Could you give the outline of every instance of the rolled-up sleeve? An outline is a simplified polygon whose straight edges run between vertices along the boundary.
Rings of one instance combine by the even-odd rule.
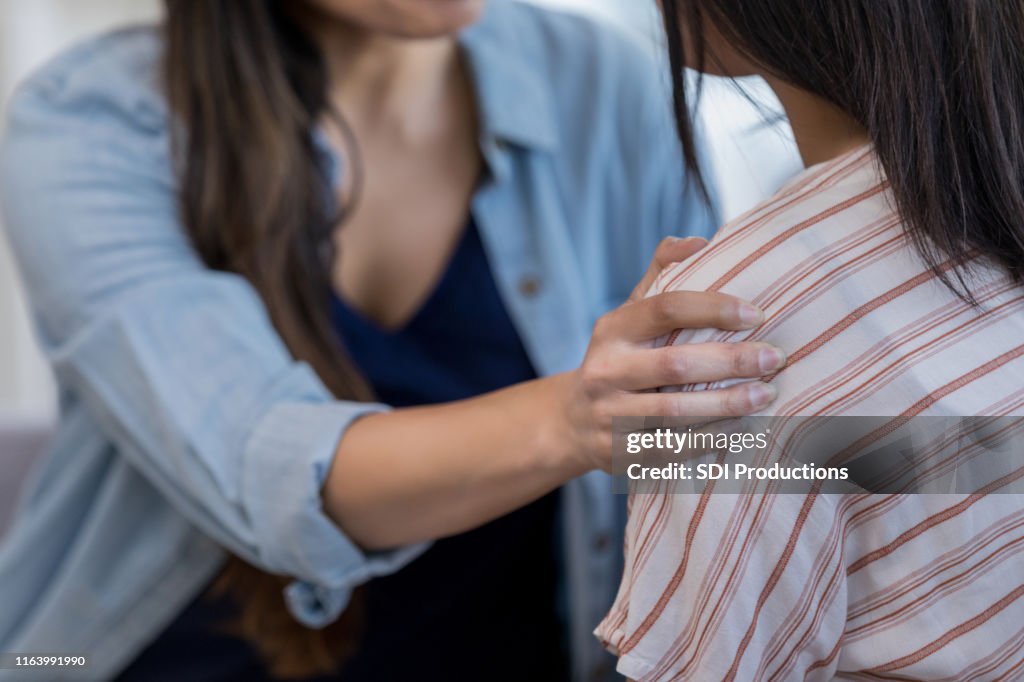
[[[394,572],[416,557],[425,546],[417,545],[390,552],[362,555],[339,534],[336,526],[320,512],[320,490],[326,470],[323,452],[333,453],[342,431],[353,418],[352,406],[343,402],[319,405],[284,403],[272,407],[252,434],[247,453],[251,459],[242,478],[248,499],[272,501],[268,504],[256,505],[252,521],[257,533],[280,539],[266,548],[270,555],[265,558],[268,565],[285,564],[290,565],[305,564],[305,569],[292,575],[322,576],[318,582],[295,582],[286,592],[287,601],[296,617],[309,627],[318,627],[333,620],[347,603],[349,592],[345,587],[360,584],[375,576]],[[299,457],[302,466],[295,466],[279,453],[292,448],[306,454]],[[276,492],[282,487],[303,493],[296,496],[281,496]],[[339,554],[354,556],[356,560],[339,561]],[[332,590],[332,585],[343,586]]]
[[[335,401],[308,365],[294,361],[276,333],[258,296],[242,277],[210,270],[199,261],[177,220],[176,195],[162,114],[157,106],[112,85],[89,85],[44,76],[21,90],[12,101],[7,133],[0,149],[0,203],[6,228],[27,287],[39,337],[63,389],[85,404],[115,445],[116,455],[126,457],[182,514],[234,554],[269,571],[297,579],[285,593],[297,618],[312,627],[329,623],[345,607],[350,589],[373,576],[395,571],[424,549],[420,546],[367,555],[354,545],[323,512],[320,492],[344,430],[361,415],[386,410],[386,406]]]

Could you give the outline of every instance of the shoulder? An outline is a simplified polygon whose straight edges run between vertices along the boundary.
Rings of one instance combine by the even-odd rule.
[[[789,181],[777,194],[723,226],[704,249],[689,260],[667,267],[656,281],[650,293],[685,290],[723,292],[758,304],[773,321],[754,332],[730,332],[714,330],[687,330],[672,336],[674,342],[738,341],[752,338],[765,339],[789,350],[805,345],[825,320],[863,304],[868,291],[864,277],[865,258],[873,264],[870,284],[882,285],[898,275],[900,269],[891,264],[904,256],[900,223],[869,167],[872,158],[865,153],[806,170]]]
[[[19,86],[9,104],[6,129],[0,144],[0,211],[4,228],[31,289],[48,303],[72,296],[81,281],[68,285],[73,271],[82,272],[88,258],[108,269],[111,261],[96,255],[118,252],[108,247],[118,239],[122,245],[152,239],[165,240],[170,233],[178,240],[174,221],[175,191],[167,141],[165,108],[158,85],[159,35],[152,29],[133,29],[111,33],[68,50],[38,70]],[[108,271],[94,279],[102,282]]]
[[[68,49],[36,71],[18,86],[11,99],[7,114],[4,148],[8,153],[29,137],[39,144],[61,132],[75,132],[83,144],[107,137],[123,139],[128,133],[160,134],[166,129],[166,108],[159,83],[159,60],[163,45],[157,28],[140,26],[107,33]]]
[[[873,157],[867,150],[804,171],[791,180],[775,195],[723,226],[715,235],[708,246],[689,261],[667,269],[657,284],[659,290],[686,289],[713,289],[743,297],[750,297],[763,291],[768,283],[790,277],[801,267],[814,271],[836,267],[855,257],[870,240],[853,240],[850,236],[870,234],[876,240],[890,239],[901,232],[901,224],[892,206],[884,184],[874,170]],[[839,286],[855,287],[860,278],[828,281],[829,289]],[[802,284],[815,281],[806,278]]]
[[[7,108],[5,132],[0,142],[0,195],[7,206],[31,201],[34,192],[69,186],[80,187],[83,182],[99,182],[100,177],[132,178],[136,183],[158,171],[162,176],[166,162],[167,115],[159,81],[161,42],[158,30],[150,26],[112,31],[68,49],[37,70],[17,87]]]

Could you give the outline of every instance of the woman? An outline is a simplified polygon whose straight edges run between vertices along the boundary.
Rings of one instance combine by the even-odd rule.
[[[787,367],[772,379],[779,397],[769,410],[777,454],[819,435],[823,420],[786,419],[795,415],[872,417],[846,421],[836,464],[870,452],[913,416],[1015,417],[997,422],[1019,441],[1024,405],[1024,183],[1024,87],[1021,80],[1024,20],[1019,2],[964,3],[957,0],[763,0],[684,0],[663,3],[673,60],[726,76],[758,74],[766,78],[787,110],[806,169],[770,200],[725,227],[700,254],[661,273],[653,292],[698,289],[750,297],[766,310],[766,323],[754,332],[683,331],[670,337],[671,343],[750,340],[770,341],[791,350]],[[637,680],[1018,679],[1024,666],[1024,507],[1018,494],[816,494],[717,495],[711,482],[698,494],[651,494],[634,496],[627,534],[627,568],[616,604],[597,633],[620,656],[619,671]],[[926,433],[913,458],[920,482],[942,473],[932,452],[972,454],[960,431],[951,443],[944,433]],[[996,493],[1017,489],[1024,474],[1016,451],[1004,476],[965,492]],[[685,115],[685,98],[677,82],[678,112]],[[721,384],[684,386],[691,393]],[[895,456],[906,457],[904,440]]]
[[[556,524],[558,486],[608,464],[611,414],[738,414],[765,406],[773,392],[758,380],[712,394],[661,396],[648,389],[683,381],[759,377],[780,367],[782,352],[760,343],[651,351],[649,341],[676,327],[749,328],[761,320],[758,309],[719,294],[676,294],[623,304],[662,237],[679,229],[702,233],[711,219],[695,187],[684,194],[654,72],[641,50],[597,24],[508,2],[378,0],[172,0],[162,34],[142,29],[113,34],[73,50],[33,77],[14,99],[1,159],[4,218],[27,282],[40,335],[62,388],[62,426],[0,557],[0,650],[87,652],[90,678],[251,680],[338,674],[333,679],[531,679],[563,676],[567,640],[577,676],[602,663],[585,646],[614,570],[615,512],[604,480],[586,476],[563,491],[564,532]],[[640,291],[664,265],[700,249],[701,240],[681,240],[662,245]],[[555,536],[562,534],[567,582],[558,588]]]

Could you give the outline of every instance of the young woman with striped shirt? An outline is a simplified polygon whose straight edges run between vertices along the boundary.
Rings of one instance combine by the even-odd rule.
[[[780,397],[763,415],[909,417],[913,416],[1024,416],[1024,59],[1024,12],[1019,1],[905,0],[761,0],[666,0],[663,4],[675,74],[685,64],[716,75],[760,74],[771,84],[787,111],[807,169],[766,202],[721,229],[707,250],[663,272],[652,291],[709,290],[750,298],[767,312],[766,324],[751,332],[686,331],[669,337],[672,344],[757,339],[789,349],[789,365],[772,380]],[[715,495],[708,487],[700,494],[634,494],[626,540],[626,567],[617,602],[596,633],[620,658],[619,671],[637,680],[1020,679],[1024,676],[1024,503],[1014,494],[880,495]],[[685,94],[677,81],[677,112],[685,148],[692,148]],[[1024,475],[1021,468],[981,492],[997,494]],[[685,392],[721,387],[713,383],[682,387]]]

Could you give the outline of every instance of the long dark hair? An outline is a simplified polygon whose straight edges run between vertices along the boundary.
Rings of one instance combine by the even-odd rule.
[[[867,130],[911,239],[926,264],[963,299],[974,302],[969,287],[971,267],[981,257],[1003,268],[1017,282],[1024,281],[1024,7],[1019,0],[664,0],[663,8],[674,82],[676,116],[690,172],[699,175],[682,72],[687,53],[706,63],[716,61],[705,40],[706,21],[747,58],[786,83],[816,95],[838,107]]]
[[[181,218],[195,248],[208,267],[245,276],[261,297],[276,329],[294,357],[309,364],[338,399],[371,400],[370,389],[345,354],[329,320],[330,273],[336,254],[332,237],[342,217],[325,163],[314,141],[314,129],[332,113],[327,102],[327,68],[318,47],[286,10],[287,3],[268,0],[166,0],[164,75],[166,95],[175,120],[174,155],[179,167]],[[337,624],[321,631],[304,628],[287,613],[282,594],[286,581],[233,558],[217,583],[217,591],[237,595],[241,614],[236,628],[260,650],[275,674],[281,677],[304,677],[333,670],[355,645],[359,610],[351,607]]]

